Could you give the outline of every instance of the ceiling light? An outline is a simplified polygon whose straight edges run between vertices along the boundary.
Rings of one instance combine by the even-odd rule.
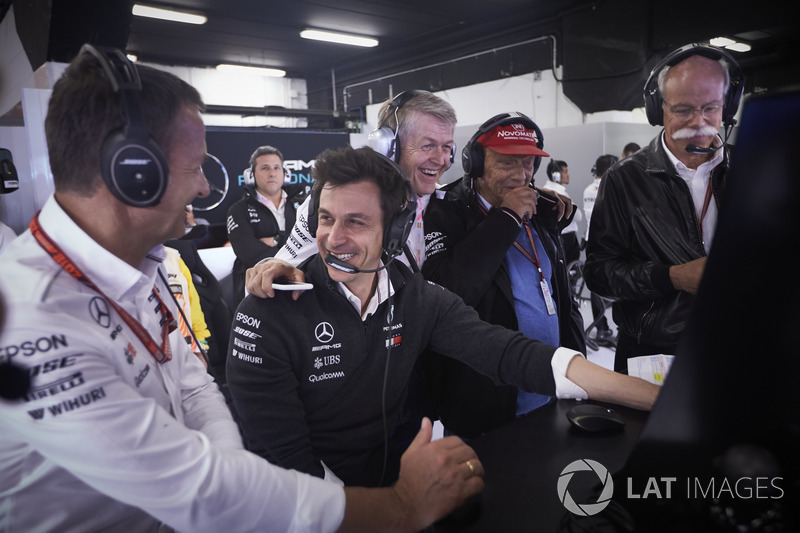
[[[300,36],[303,38],[350,45],[366,47],[373,47],[379,45],[379,40],[372,38],[347,34],[317,30],[306,29],[300,32]]]
[[[125,55],[131,62],[135,62],[138,60],[138,56],[137,56],[134,54],[129,53]]]
[[[280,69],[240,65],[226,64],[219,64],[216,68],[217,71],[245,74],[254,74],[263,76],[278,77],[284,77],[287,71]]]
[[[133,15],[164,20],[193,24],[205,24],[207,20],[206,16],[183,12],[135,4],[132,10]]]
[[[709,43],[714,46],[721,47],[725,47],[729,45],[734,44],[736,41],[732,39],[724,37],[719,37],[710,39]]]

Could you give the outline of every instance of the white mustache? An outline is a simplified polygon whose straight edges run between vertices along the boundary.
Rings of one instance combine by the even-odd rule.
[[[718,130],[711,126],[706,125],[699,128],[694,128],[688,127],[677,130],[670,136],[675,140],[699,137],[717,136]]]

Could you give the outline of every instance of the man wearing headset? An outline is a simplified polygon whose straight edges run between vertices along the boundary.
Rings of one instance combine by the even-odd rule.
[[[295,224],[297,207],[305,200],[310,188],[299,184],[286,185],[283,154],[273,146],[265,145],[257,148],[252,154],[249,161],[251,178],[243,188],[243,197],[229,208],[227,220],[227,234],[236,256],[233,267],[233,283],[234,309],[245,295],[245,276],[246,270],[265,258],[274,256],[286,242],[289,232]]]
[[[0,336],[0,363],[31,379],[11,399],[4,388],[0,401],[0,517],[4,531],[269,531],[284,532],[421,530],[482,489],[482,467],[470,448],[454,439],[430,442],[432,425],[427,420],[405,455],[398,481],[391,489],[342,488],[309,475],[282,469],[243,449],[241,436],[217,387],[174,326],[178,311],[171,298],[162,264],[165,255],[161,242],[184,235],[186,205],[210,191],[202,170],[206,149],[202,99],[195,89],[167,72],[133,65],[120,50],[105,51],[86,46],[55,84],[44,123],[55,191],[22,234],[0,256],[0,290],[7,304],[6,325]]]
[[[594,293],[613,300],[613,318],[618,327],[615,369],[627,373],[627,359],[634,356],[661,353],[674,354],[688,317],[714,235],[721,191],[724,185],[729,153],[718,132],[724,124],[727,138],[744,86],[744,78],[734,59],[726,52],[708,45],[691,44],[674,51],[655,67],[645,85],[645,107],[650,124],[665,126],[648,146],[611,167],[601,181],[591,221],[584,273],[588,288]]]
[[[437,191],[437,181],[451,165],[455,154],[454,130],[456,123],[456,113],[449,103],[427,91],[411,90],[399,94],[383,104],[378,114],[379,120],[378,128],[370,134],[369,145],[396,162],[408,178],[417,197],[417,213],[408,242],[399,260],[414,269],[419,269],[425,260],[424,247],[423,215],[432,194],[443,196],[443,192]],[[282,262],[296,266],[317,252],[314,237],[308,233],[307,220],[308,201],[298,208],[297,221],[285,245],[275,256],[275,260],[264,261],[247,271],[247,292],[262,297],[275,296],[271,284],[276,278],[285,276],[288,270]],[[301,276],[296,270],[294,276]]]
[[[310,225],[315,234],[319,253],[302,266],[306,281],[314,285],[295,301],[285,292],[267,300],[248,295],[238,308],[227,372],[229,384],[248,448],[280,465],[349,484],[379,485],[393,483],[397,475],[397,456],[393,434],[408,393],[408,384],[419,356],[428,349],[466,363],[497,382],[560,397],[594,397],[649,410],[658,388],[641,380],[620,375],[589,363],[577,352],[525,338],[517,332],[485,322],[455,294],[423,278],[396,259],[416,214],[414,194],[400,170],[382,155],[367,147],[324,152],[316,159]],[[518,197],[520,210],[535,208],[529,193]],[[473,471],[475,460],[470,458],[464,470]]]
[[[425,216],[427,260],[423,268],[424,276],[453,291],[476,309],[483,320],[522,332],[525,336],[556,346],[563,346],[585,353],[582,317],[569,289],[560,232],[571,221],[571,216],[560,218],[555,198],[533,187],[533,176],[544,156],[542,132],[531,119],[520,113],[504,113],[490,119],[482,125],[464,149],[463,158],[465,178],[451,186],[444,200],[433,200]],[[474,437],[546,403],[550,398],[528,393],[512,386],[502,386],[459,361],[433,358],[428,374],[435,392],[434,404],[445,428],[462,437]]]

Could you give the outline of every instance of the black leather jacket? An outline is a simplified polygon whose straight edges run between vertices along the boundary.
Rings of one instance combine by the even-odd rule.
[[[519,328],[509,273],[505,265],[505,256],[520,231],[519,224],[499,209],[492,209],[485,217],[479,210],[475,193],[464,186],[463,180],[450,185],[444,199],[432,198],[425,214],[426,258],[422,271],[424,276],[452,291],[477,310],[481,320],[515,330]],[[432,389],[432,401],[446,428],[462,437],[474,437],[514,419],[518,388],[498,385],[461,362],[426,353],[426,376]],[[539,211],[532,221],[552,264],[552,291],[558,312],[560,345],[585,353],[582,318],[578,306],[571,296],[562,246],[558,235],[572,218],[557,222],[554,212],[543,210]]]
[[[622,333],[641,343],[659,347],[666,353],[674,353],[688,317],[693,298],[690,294],[674,289],[669,278],[669,267],[705,256],[700,227],[689,188],[674,168],[664,148],[659,133],[646,148],[613,166],[601,180],[591,221],[584,274],[588,288],[593,292],[613,300],[613,318]],[[711,179],[713,196],[718,208],[730,153],[726,154],[723,162],[712,170]]]

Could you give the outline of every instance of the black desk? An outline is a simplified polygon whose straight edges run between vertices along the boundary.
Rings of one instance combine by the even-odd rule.
[[[470,442],[485,467],[485,489],[480,496],[434,527],[436,532],[466,531],[471,532],[557,532],[564,516],[568,513],[559,500],[556,484],[563,469],[576,459],[592,459],[601,463],[612,474],[622,468],[646,422],[648,413],[617,406],[610,406],[624,417],[626,424],[622,431],[608,434],[592,434],[575,429],[566,418],[567,411],[579,402],[572,400],[558,400]],[[587,503],[589,499],[579,501],[583,491],[589,492],[600,483],[594,473],[575,474],[569,485],[569,491],[578,503]],[[618,491],[625,489],[614,487]]]

